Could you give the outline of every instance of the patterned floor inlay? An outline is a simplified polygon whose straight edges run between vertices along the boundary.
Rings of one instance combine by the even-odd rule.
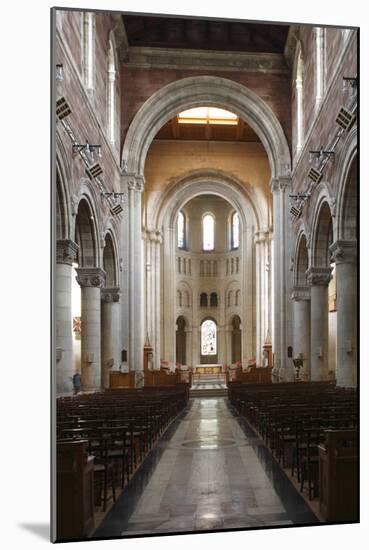
[[[122,536],[215,530],[319,523],[263,444],[248,427],[232,414],[224,398],[198,398],[192,400],[185,414],[173,425],[154,451],[150,455],[130,485],[118,500],[100,527],[95,533],[94,537]]]

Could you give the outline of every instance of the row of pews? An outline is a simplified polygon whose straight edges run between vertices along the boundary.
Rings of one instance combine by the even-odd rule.
[[[340,388],[329,382],[309,382],[274,384],[247,386],[231,382],[228,386],[229,400],[240,415],[246,419],[264,441],[278,461],[310,501],[318,502],[320,517],[325,521],[354,521],[358,519],[357,500],[358,459],[357,446],[357,390]]]
[[[85,538],[91,535],[95,529],[95,515],[100,511],[105,512],[109,500],[116,501],[117,493],[125,488],[138,468],[157,440],[173,420],[186,406],[189,396],[187,384],[182,384],[171,387],[156,387],[137,389],[109,390],[98,393],[59,398],[57,402],[57,420],[56,424],[57,446],[57,540],[69,540]]]

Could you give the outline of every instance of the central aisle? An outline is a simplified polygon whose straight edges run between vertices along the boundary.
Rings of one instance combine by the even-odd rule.
[[[262,443],[248,427],[240,424],[230,411],[224,398],[191,400],[187,410],[168,431],[166,435],[146,461],[131,484],[116,503],[94,536],[122,536],[171,532],[192,531],[319,523]]]

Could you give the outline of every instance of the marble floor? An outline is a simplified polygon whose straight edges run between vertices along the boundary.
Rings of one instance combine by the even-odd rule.
[[[188,407],[167,431],[156,447],[149,455],[132,481],[95,532],[92,538],[146,535],[172,533],[232,529],[315,524],[319,522],[260,440],[247,424],[233,413],[226,398],[198,398],[190,400]]]

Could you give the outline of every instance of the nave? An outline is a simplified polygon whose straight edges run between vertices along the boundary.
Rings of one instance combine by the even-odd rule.
[[[283,472],[264,444],[247,424],[237,416],[225,398],[192,398],[183,412],[170,427],[148,457],[130,484],[112,508],[101,525],[94,533],[93,538],[182,532],[311,524],[320,523]]]

